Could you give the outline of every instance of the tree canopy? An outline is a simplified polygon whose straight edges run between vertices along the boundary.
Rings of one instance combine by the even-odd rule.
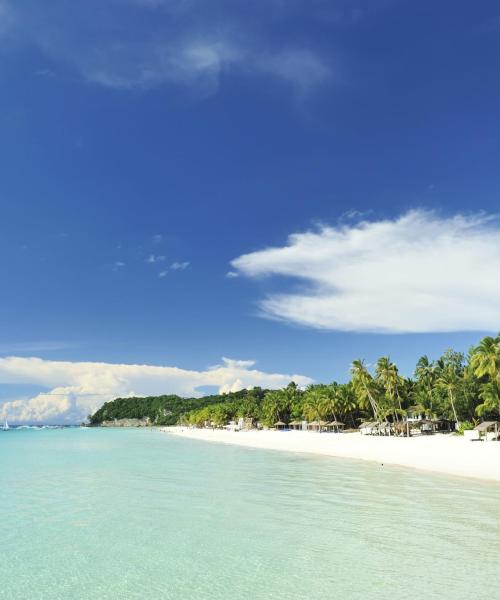
[[[475,421],[482,418],[500,418],[500,334],[495,337],[486,337],[466,355],[450,349],[434,361],[423,355],[418,360],[412,377],[406,378],[401,375],[395,363],[387,356],[382,357],[371,367],[362,359],[354,360],[351,365],[351,379],[348,383],[313,384],[302,390],[293,382],[281,390],[264,390],[260,388],[198,398],[184,398],[174,395],[155,396],[140,398],[118,398],[105,404],[89,418],[90,424],[97,425],[106,420],[129,418],[149,418],[151,424],[168,425],[183,423],[199,426],[221,426],[240,417],[248,418],[265,426],[272,426],[277,422],[288,423],[293,420],[340,420],[349,426],[355,427],[364,419],[399,421],[406,416],[408,409],[417,410],[431,418],[447,418],[457,423]]]

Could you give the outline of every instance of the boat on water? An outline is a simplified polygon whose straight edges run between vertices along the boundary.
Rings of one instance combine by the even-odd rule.
[[[2,429],[5,431],[6,431],[10,429],[7,419],[5,419],[4,425]]]

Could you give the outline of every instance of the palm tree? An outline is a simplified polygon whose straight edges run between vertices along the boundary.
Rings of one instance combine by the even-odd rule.
[[[334,383],[329,386],[330,390],[329,400],[328,400],[330,409],[335,421],[338,421],[337,415],[340,415],[343,420],[350,413],[354,412],[357,407],[356,395],[355,395],[353,387],[351,383],[341,384]]]
[[[455,405],[456,396],[460,383],[460,379],[458,375],[451,364],[442,369],[436,381],[436,386],[446,392],[450,404],[452,409],[455,421],[458,427],[458,418]]]
[[[414,374],[416,381],[415,396],[419,405],[428,413],[433,414],[434,410],[433,404],[434,404],[435,385],[437,377],[438,370],[435,363],[430,361],[428,357],[425,355],[418,360]]]
[[[497,378],[487,383],[483,386],[479,395],[484,402],[476,407],[476,413],[480,416],[491,413],[500,413],[500,380]]]
[[[389,402],[389,412],[392,412],[397,422],[398,419],[398,412],[395,406],[398,406],[400,415],[402,412],[401,400],[399,392],[400,377],[396,365],[390,361],[389,357],[382,357],[377,361],[376,370],[376,375],[377,379],[382,385],[385,391],[386,398]]]
[[[368,371],[363,360],[357,359],[359,360],[354,360],[351,366],[352,382],[358,401],[360,408],[367,409],[369,405],[373,412],[374,418],[380,421],[379,408],[376,398],[378,395],[378,390],[376,382]]]
[[[483,377],[488,376],[492,379],[497,379],[500,374],[500,334],[495,338],[488,336],[482,339],[478,346],[473,349],[470,363],[477,377]]]
[[[348,414],[350,416],[351,424],[355,428],[354,414],[358,406],[355,392],[352,383],[348,381],[348,383],[339,385],[337,389],[337,396],[339,408],[339,412],[341,416],[342,421],[346,422]]]
[[[331,415],[335,421],[338,421],[337,415],[342,408],[341,405],[340,388],[342,387],[336,382],[334,382],[329,385],[325,386],[321,391],[323,395],[323,414],[326,418],[327,415]]]
[[[276,390],[269,392],[265,395],[262,407],[262,411],[264,418],[268,425],[273,425],[278,421],[282,421],[288,424],[291,408],[291,403],[288,394],[283,390]]]
[[[297,417],[301,414],[302,404],[301,400],[304,392],[298,387],[296,383],[292,381],[286,387],[281,390],[283,396],[283,400],[287,402],[290,410],[290,414],[294,417]]]
[[[328,412],[328,403],[329,397],[326,385],[316,385],[311,387],[305,392],[304,415],[308,420],[319,421],[323,420]],[[321,430],[320,426],[318,430]]]

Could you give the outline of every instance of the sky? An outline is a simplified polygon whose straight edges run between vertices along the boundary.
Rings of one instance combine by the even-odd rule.
[[[348,379],[350,361],[362,357],[370,364],[388,354],[408,376],[421,354],[437,357],[450,346],[462,351],[500,328],[500,242],[498,157],[500,149],[500,10],[497,3],[321,0],[85,0],[67,1],[0,0],[0,415],[14,422],[78,422],[104,402],[118,395],[172,393],[189,396],[250,386],[279,387],[293,379],[300,384]]]

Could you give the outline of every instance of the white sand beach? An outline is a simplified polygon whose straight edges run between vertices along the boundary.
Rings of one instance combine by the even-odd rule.
[[[192,429],[184,427],[166,427],[161,430],[170,434],[203,441],[230,444],[263,449],[314,454],[372,461],[386,465],[395,465],[457,476],[470,477],[500,482],[500,442],[473,442],[462,437],[454,435],[415,436],[411,438],[364,436],[358,433],[344,433],[340,434],[293,431],[234,431],[203,429]]]

